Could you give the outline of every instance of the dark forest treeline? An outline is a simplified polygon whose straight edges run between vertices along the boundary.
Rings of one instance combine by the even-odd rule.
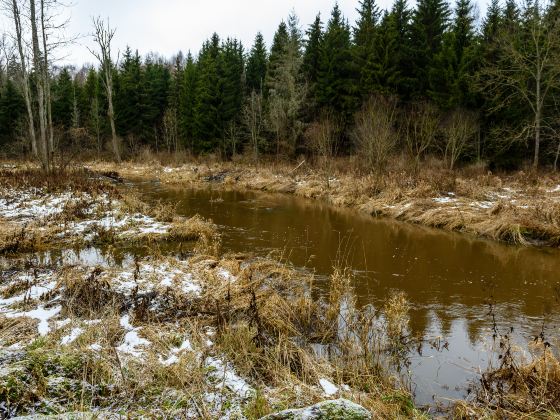
[[[221,39],[216,33],[203,45],[198,56],[180,54],[170,61],[153,55],[143,58],[128,48],[112,69],[116,129],[123,152],[134,153],[145,147],[160,151],[188,150],[194,154],[215,153],[227,158],[239,153],[291,157],[310,153],[326,158],[334,154],[361,154],[369,167],[382,168],[391,153],[406,152],[418,162],[429,153],[443,157],[451,168],[458,163],[483,160],[499,167],[514,168],[528,159],[537,164],[556,164],[560,142],[557,104],[560,97],[560,36],[557,3],[545,6],[533,1],[520,5],[511,0],[503,4],[493,0],[479,25],[476,21],[473,3],[469,0],[458,0],[453,6],[442,0],[419,0],[414,10],[403,0],[396,0],[390,10],[380,10],[372,0],[359,2],[359,19],[351,26],[336,5],[325,22],[320,16],[303,31],[293,13],[279,25],[270,49],[258,33],[250,50],[235,39]],[[111,133],[107,116],[107,96],[101,71],[95,68],[63,68],[51,72],[52,123],[55,128],[55,149],[63,153],[66,149],[102,151]],[[26,108],[18,74],[18,62],[14,55],[0,70],[0,143],[5,153],[28,153]],[[35,87],[31,71],[31,91]]]

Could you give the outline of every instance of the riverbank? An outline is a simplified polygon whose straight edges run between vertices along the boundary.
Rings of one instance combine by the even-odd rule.
[[[15,168],[5,169],[0,178],[0,220],[6,231],[19,233],[3,237],[0,267],[0,415],[4,416],[73,413],[87,418],[127,416],[254,419],[286,409],[303,408],[328,400],[340,400],[299,413],[350,411],[350,418],[405,418],[425,416],[412,404],[412,398],[382,361],[407,330],[408,305],[404,296],[397,295],[376,313],[355,307],[348,274],[341,270],[331,277],[330,293],[317,299],[313,275],[270,260],[248,256],[221,254],[219,230],[209,221],[197,217],[178,219],[168,207],[157,209],[128,196],[130,192],[114,185],[110,175],[80,170],[46,176],[34,169]],[[97,250],[68,263],[42,253],[64,248]],[[144,250],[125,259],[95,259],[92,255],[112,255],[131,244]],[[160,244],[172,241],[188,244],[181,252],[165,253]],[[16,238],[42,238],[21,244]],[[291,418],[293,411],[273,418]]]
[[[147,163],[129,162],[117,165],[105,162],[90,162],[87,167],[101,171],[116,171],[125,178],[158,180],[165,184],[178,185],[211,186],[223,188],[284,193],[323,201],[335,206],[350,208],[375,216],[383,216],[410,223],[418,224],[524,246],[560,247],[560,176],[556,174],[538,174],[521,172],[507,175],[494,175],[480,168],[468,168],[461,171],[448,171],[436,165],[414,171],[407,169],[405,163],[395,164],[394,168],[380,175],[362,175],[350,169],[353,162],[338,161],[329,172],[305,164],[290,166],[286,164],[255,165],[217,162],[211,163],[164,164],[155,159]]]

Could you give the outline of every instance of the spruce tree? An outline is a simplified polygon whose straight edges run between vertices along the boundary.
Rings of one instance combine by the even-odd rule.
[[[9,78],[7,78],[0,91],[0,144],[4,145],[14,139],[18,125],[25,117],[26,108],[24,100],[22,96],[18,91],[13,81]]]
[[[140,91],[141,99],[140,103],[141,127],[141,139],[147,143],[158,146],[155,142],[159,141],[159,134],[161,127],[165,110],[167,106],[171,76],[169,70],[162,60],[158,60],[153,57],[148,56],[141,74]]]
[[[193,131],[194,144],[193,144],[195,152],[210,152],[214,151],[219,142],[221,135],[220,131],[221,127],[219,114],[220,96],[219,60],[220,50],[220,40],[218,35],[214,34],[210,40],[205,43],[200,53],[197,65],[197,80],[195,92]]]
[[[445,108],[474,106],[474,98],[470,84],[470,75],[474,72],[477,56],[476,35],[474,25],[473,6],[469,0],[457,0],[454,20],[451,26],[451,30],[445,34],[442,48],[437,57],[429,75],[430,79],[430,95],[440,107]]]
[[[264,93],[266,97],[271,86],[272,81],[277,79],[277,73],[282,65],[282,61],[285,56],[289,41],[290,41],[290,36],[288,32],[288,27],[284,21],[282,21],[279,26],[274,36],[269,58],[265,82],[265,89]]]
[[[194,112],[196,97],[197,66],[191,53],[189,52],[187,57],[183,74],[180,95],[178,113],[179,136],[182,140],[185,147],[187,147],[192,153],[194,150],[194,146],[193,142],[195,129],[194,122]]]
[[[309,90],[312,95],[314,95],[315,88],[318,78],[318,73],[321,56],[321,47],[323,36],[323,26],[321,20],[320,15],[317,15],[314,22],[310,26],[306,32],[307,38],[305,45],[305,49],[302,66],[302,73],[309,86]]]
[[[288,40],[281,54],[278,54],[274,71],[269,73],[267,81],[268,93],[267,102],[268,128],[275,138],[275,144],[274,149],[277,156],[284,155],[291,155],[296,151],[297,141],[302,129],[300,118],[301,105],[306,95],[301,69],[303,59],[302,54],[302,37],[297,18],[293,12],[288,19]]]
[[[412,75],[411,27],[410,29],[412,12],[408,8],[406,0],[396,0],[390,12],[386,13],[383,17],[379,26],[376,47],[376,55],[378,64],[375,73],[376,80],[381,89],[393,93],[399,94],[404,100],[408,99],[414,87],[414,81]]]
[[[57,78],[52,90],[53,96],[52,112],[53,122],[55,126],[59,126],[65,129],[71,128],[73,124],[74,96],[74,91],[72,78],[68,69],[65,67]]]
[[[262,90],[266,76],[267,66],[267,51],[263,36],[259,31],[255,38],[254,43],[247,60],[246,75],[246,87],[247,93],[255,91],[259,94]]]
[[[352,49],[350,29],[343,17],[337,3],[333,10],[325,32],[321,48],[316,94],[318,105],[323,109],[336,113],[344,126],[349,123],[352,115],[357,105],[358,90],[356,80],[356,73],[352,55]]]
[[[359,17],[354,30],[354,43],[355,47],[354,52],[355,58],[355,62],[359,70],[359,85],[360,93],[365,97],[380,89],[376,76],[376,71],[378,70],[380,59],[376,54],[377,32],[378,21],[380,14],[379,10],[374,0],[362,0],[358,9]]]
[[[85,107],[82,110],[82,114],[85,127],[88,131],[95,139],[96,147],[99,153],[102,149],[102,135],[105,131],[107,126],[105,117],[106,111],[105,101],[103,95],[102,83],[99,75],[93,67],[88,72],[83,90],[83,94],[86,101]]]
[[[430,73],[441,71],[437,58],[442,49],[445,32],[448,26],[448,22],[450,13],[449,8],[445,0],[419,0],[413,16],[411,28],[411,41],[413,64],[413,74],[415,85],[415,96],[426,96],[429,88],[429,81]]]
[[[141,97],[141,60],[137,50],[134,55],[128,46],[124,54],[120,70],[115,88],[115,106],[117,131],[122,136],[130,136],[139,137],[142,132]]]
[[[222,136],[231,122],[239,116],[242,107],[244,86],[243,85],[243,71],[244,67],[243,48],[241,43],[237,40],[228,38],[222,46],[219,65],[220,89],[220,102],[218,111],[221,125],[220,129]]]

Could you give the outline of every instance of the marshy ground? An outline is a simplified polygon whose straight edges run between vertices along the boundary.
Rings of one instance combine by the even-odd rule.
[[[0,288],[0,402],[2,416],[93,411],[106,414],[216,418],[257,418],[276,411],[343,396],[387,417],[417,414],[407,393],[397,388],[394,380],[361,352],[361,339],[370,340],[374,329],[360,337],[339,334],[340,305],[352,308],[344,275],[333,277],[334,292],[320,300],[314,297],[313,277],[273,261],[220,253],[220,235],[212,223],[196,216],[189,219],[176,217],[170,207],[145,205],[98,172],[75,170],[47,177],[33,169],[10,168],[2,171],[0,201],[2,266]],[[42,262],[35,256],[48,249],[97,247],[109,253],[126,246],[145,247],[144,256],[118,265]],[[193,244],[181,255],[165,255],[159,246],[168,240]],[[315,355],[311,345],[319,343],[340,349],[331,357]],[[351,309],[345,322],[364,327],[365,312]],[[394,323],[403,323],[405,309],[394,316]],[[376,335],[380,340],[383,329],[380,323]]]
[[[47,176],[33,168],[5,167],[0,176],[0,257],[0,414],[7,417],[38,413],[93,412],[103,416],[116,415],[197,418],[257,418],[286,409],[303,407],[340,397],[358,403],[374,416],[385,418],[430,417],[434,408],[419,409],[414,406],[411,394],[399,379],[398,370],[409,344],[410,305],[404,294],[395,293],[379,308],[357,306],[352,293],[352,273],[340,266],[329,279],[328,293],[317,289],[315,276],[274,260],[248,254],[224,254],[220,246],[221,234],[213,223],[198,216],[178,217],[172,205],[145,203],[121,182],[120,176],[158,177],[164,182],[219,183],[306,195],[351,207],[373,198],[356,194],[360,187],[339,179],[329,179],[329,185],[343,184],[340,195],[329,192],[319,174],[301,177],[258,170],[195,166],[124,166],[119,175],[100,163]],[[544,336],[536,338],[531,353],[523,359],[511,344],[507,335],[497,331],[497,363],[466,400],[456,402],[442,414],[456,417],[551,415],[558,409],[559,365],[554,354],[554,341]],[[44,251],[90,248],[109,256],[103,261],[82,259],[63,263],[39,257]],[[454,193],[445,199],[431,191],[409,207],[427,203],[443,215],[451,205],[473,199]],[[536,186],[547,206],[557,209],[554,180]],[[523,230],[525,236],[510,236],[526,242],[551,241],[550,237]],[[468,204],[460,204],[489,219],[493,213]],[[181,243],[181,252],[166,252],[166,243]],[[131,259],[118,260],[119,251],[132,248]],[[549,229],[559,220],[551,213]],[[412,200],[410,191],[401,200]],[[480,193],[489,198],[490,188]],[[533,217],[534,223],[546,223]]]
[[[331,164],[329,168],[309,164],[304,161],[302,165],[264,162],[260,164],[211,162],[187,163],[170,158],[150,156],[146,159],[117,166],[111,163],[93,162],[87,166],[93,169],[108,171],[117,169],[125,177],[159,179],[162,183],[180,185],[211,185],[245,191],[250,190],[286,193],[323,201],[338,207],[355,209],[368,214],[387,217],[401,221],[522,245],[559,247],[560,243],[560,178],[557,173],[535,173],[530,170],[513,174],[494,174],[483,167],[474,166],[450,172],[436,161],[431,165],[427,164],[418,169],[406,160],[396,159],[388,165],[388,169],[381,174],[359,173],[358,164],[347,159],[341,159]]]

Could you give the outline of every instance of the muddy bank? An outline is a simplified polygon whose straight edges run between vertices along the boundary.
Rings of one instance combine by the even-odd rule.
[[[178,166],[163,166],[157,163],[145,164],[126,163],[118,166],[108,163],[92,163],[87,166],[97,170],[117,170],[122,176],[131,178],[156,179],[171,185],[186,185],[211,186],[234,189],[285,193],[323,201],[333,205],[357,210],[371,215],[388,217],[401,221],[454,231],[520,245],[558,247],[560,243],[560,179],[556,176],[537,176],[521,173],[511,176],[497,176],[489,174],[469,175],[442,170],[422,170],[418,173],[402,172],[388,172],[381,176],[363,176],[343,171],[334,171],[327,177],[324,172],[309,168],[305,164],[299,167],[277,166],[272,168],[226,163],[200,164],[189,164]]]
[[[335,398],[345,398],[361,405],[361,418],[368,418],[367,412],[386,418],[405,418],[422,415],[414,406],[410,395],[368,350],[375,339],[375,348],[390,348],[407,327],[407,304],[402,295],[382,316],[357,309],[349,292],[350,279],[341,272],[331,278],[332,291],[328,297],[315,299],[314,277],[274,261],[238,255],[222,255],[219,250],[220,235],[215,225],[200,218],[180,219],[167,212],[150,213],[148,207],[136,201],[132,207],[122,192],[101,184],[95,195],[88,180],[84,189],[62,179],[56,186],[46,184],[35,174],[18,171],[4,175],[0,192],[0,222],[26,234],[30,231],[54,231],[42,242],[47,249],[56,246],[104,246],[108,253],[131,241],[143,244],[149,252],[122,265],[106,265],[81,260],[72,264],[40,262],[32,251],[44,248],[32,247],[5,248],[0,260],[0,416],[72,413],[100,413],[104,416],[255,419],[284,409],[299,408]],[[153,235],[197,243],[192,250],[181,256],[164,254]],[[313,349],[318,345],[339,350],[320,355]],[[66,175],[75,180],[88,174],[81,172]],[[98,229],[111,231],[100,239]],[[80,212],[70,210],[83,201]],[[347,334],[340,334],[341,321]],[[96,229],[82,229],[83,223]]]

